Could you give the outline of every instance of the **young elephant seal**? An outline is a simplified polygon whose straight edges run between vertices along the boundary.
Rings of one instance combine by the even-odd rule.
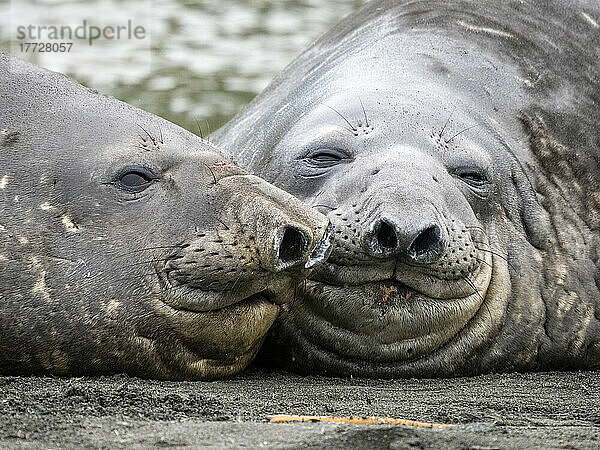
[[[144,377],[172,379],[210,379],[233,375],[250,363],[283,303],[292,297],[296,282],[304,278],[312,266],[327,256],[327,218],[282,191],[228,163],[215,147],[163,119],[87,89],[64,76],[28,64],[4,53],[0,56],[0,373],[76,375],[123,372]]]
[[[371,2],[335,27],[290,65],[264,93],[217,135],[217,142],[231,152],[243,167],[326,212],[334,224],[336,241],[329,262],[314,272],[306,288],[275,325],[271,339],[274,357],[297,371],[381,377],[450,376],[488,372],[600,367],[600,166],[600,2],[594,1],[411,0]]]

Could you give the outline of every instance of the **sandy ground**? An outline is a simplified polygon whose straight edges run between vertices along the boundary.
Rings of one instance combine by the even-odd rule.
[[[70,448],[227,447],[326,448],[349,447],[372,448],[600,448],[600,372],[516,374],[440,380],[395,380],[340,379],[309,377],[252,369],[233,380],[214,382],[171,382],[149,381],[123,376],[67,379],[31,377],[0,377],[0,448]],[[459,425],[449,429],[430,429],[390,425],[346,425],[315,423],[274,424],[266,422],[266,416],[277,414],[380,416]]]

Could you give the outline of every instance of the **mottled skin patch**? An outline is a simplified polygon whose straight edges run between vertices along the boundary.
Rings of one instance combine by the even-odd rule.
[[[336,238],[328,263],[315,271],[292,306],[287,307],[274,327],[264,356],[274,363],[302,372],[383,377],[450,376],[501,371],[600,367],[600,203],[600,67],[599,2],[592,0],[477,1],[473,0],[373,1],[332,29],[292,63],[257,99],[213,137],[243,166],[319,209],[331,218]]]
[[[291,298],[296,284],[310,273],[305,267],[318,245],[321,259],[327,254],[322,241],[328,222],[324,217],[275,187],[227,162],[214,146],[168,122],[109,97],[92,92],[71,80],[0,52],[0,160],[2,170],[0,200],[0,373],[76,375],[123,372],[143,377],[178,379],[207,379],[231,376],[244,368],[254,357],[282,304]],[[281,234],[293,244],[285,244]]]

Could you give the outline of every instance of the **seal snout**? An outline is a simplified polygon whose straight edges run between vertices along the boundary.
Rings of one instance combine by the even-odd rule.
[[[276,273],[291,270],[295,276],[301,272],[311,268],[324,260],[329,254],[330,245],[329,241],[330,231],[327,227],[329,224],[323,216],[310,217],[300,217],[292,212],[273,205],[266,204],[260,220],[256,221],[256,233],[257,239],[256,243],[261,266],[268,271]]]
[[[396,221],[386,217],[379,217],[366,233],[364,243],[369,253],[376,257],[381,258],[393,256],[404,256],[415,262],[425,264],[434,262],[443,256],[446,245],[445,239],[440,226],[436,223],[421,224],[418,220],[408,220],[404,227]]]

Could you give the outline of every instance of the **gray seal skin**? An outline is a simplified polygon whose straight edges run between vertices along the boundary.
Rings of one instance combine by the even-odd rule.
[[[599,229],[600,225],[600,4],[596,1],[373,1],[341,22],[294,61],[259,97],[214,137],[243,167],[326,213],[335,227],[334,248],[328,262],[313,273],[305,288],[278,319],[264,348],[265,360],[302,372],[381,377],[429,377],[467,375],[495,371],[517,371],[600,367]]]
[[[283,302],[290,300],[296,283],[308,275],[310,268],[327,256],[327,218],[286,193],[227,162],[216,147],[165,120],[88,89],[63,76],[32,65],[4,53],[0,58],[0,373],[75,375],[123,372],[147,378],[182,379],[209,379],[231,376],[251,362]]]

